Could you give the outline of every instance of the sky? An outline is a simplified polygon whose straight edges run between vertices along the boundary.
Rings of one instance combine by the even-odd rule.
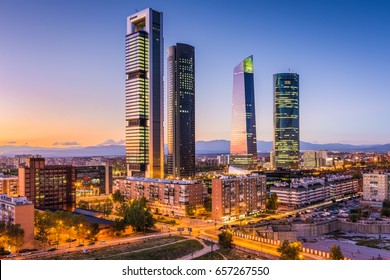
[[[275,73],[292,71],[300,74],[300,140],[316,143],[382,144],[390,143],[389,114],[390,88],[386,83],[390,73],[390,1],[362,1],[356,0],[280,1],[262,0],[256,1],[242,0],[188,1],[170,0],[146,1],[118,0],[114,1],[100,0],[0,0],[0,145],[25,145],[48,147],[64,147],[122,143],[125,136],[125,51],[126,17],[148,6],[164,14],[163,30],[165,55],[168,47],[178,42],[195,45],[196,59],[196,140],[230,139],[233,69],[239,62],[250,55],[254,57],[257,140],[273,140],[273,97],[272,78]]]

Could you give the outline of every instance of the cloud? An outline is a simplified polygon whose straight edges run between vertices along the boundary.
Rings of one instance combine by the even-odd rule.
[[[6,143],[8,144],[16,144],[16,141],[10,141],[8,142]]]
[[[99,145],[99,146],[106,145],[121,145],[125,143],[125,141],[123,140],[116,141],[112,139],[107,139],[107,140],[100,144]]]
[[[75,146],[82,145],[79,142],[75,141],[68,141],[64,142],[56,142],[51,145],[55,146]]]

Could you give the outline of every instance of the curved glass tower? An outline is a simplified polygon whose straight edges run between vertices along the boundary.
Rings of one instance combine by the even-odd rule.
[[[300,143],[299,132],[299,75],[295,73],[279,73],[273,75],[274,97],[274,140],[273,144],[274,168],[295,169],[299,169],[299,147]]]
[[[254,79],[253,56],[249,56],[241,62],[234,68],[233,87],[232,118],[230,151],[231,157],[231,165],[233,166],[252,165],[256,163],[255,158],[257,155],[256,120],[255,112]]]

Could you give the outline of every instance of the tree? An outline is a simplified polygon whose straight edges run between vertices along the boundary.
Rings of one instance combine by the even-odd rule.
[[[390,208],[382,208],[381,213],[381,215],[386,217],[390,217]]]
[[[129,207],[129,204],[125,202],[122,202],[119,207],[118,209],[117,207],[117,215],[122,216],[120,217],[125,217],[127,211]]]
[[[356,213],[353,213],[349,215],[349,220],[354,223],[358,222],[360,218],[360,215]]]
[[[112,213],[113,209],[113,203],[111,199],[109,198],[107,198],[101,207],[101,211],[104,215],[105,216],[107,217],[108,216]]]
[[[141,199],[136,199],[131,202],[128,208],[124,217],[125,224],[131,226],[136,232],[144,231],[153,227],[155,223],[155,221],[152,214],[151,213],[149,208],[147,208],[146,203],[146,198],[142,197]]]
[[[266,202],[266,208],[270,210],[277,210],[279,206],[279,201],[278,197],[276,193],[272,193],[271,195],[267,197]]]
[[[335,260],[343,260],[344,258],[344,256],[340,248],[340,246],[334,244],[330,249],[330,259]]]
[[[204,200],[204,207],[207,212],[211,212],[212,210],[212,202],[211,197],[207,196]]]
[[[121,194],[119,190],[116,190],[112,195],[113,200],[114,202],[123,203],[125,199],[125,197]]]
[[[387,199],[383,201],[382,207],[385,208],[390,208],[390,200],[387,200]]]
[[[302,260],[303,258],[300,252],[302,252],[303,248],[301,242],[298,241],[290,243],[287,239],[277,248],[277,252],[281,253],[280,258],[282,260]]]
[[[224,230],[226,231],[222,231],[218,236],[218,240],[221,247],[226,249],[230,249],[232,248],[233,240],[233,234],[228,230]]]
[[[9,245],[16,248],[16,250],[21,247],[24,243],[24,230],[21,228],[20,224],[16,224],[8,223],[6,229],[7,227],[8,243]]]
[[[16,248],[17,249],[23,245],[24,241],[24,231],[19,224],[14,224],[10,223],[0,222],[0,248],[3,248],[7,246],[11,246]]]
[[[113,227],[114,227],[115,233],[117,235],[119,235],[126,230],[126,224],[124,220],[125,219],[115,219]]]

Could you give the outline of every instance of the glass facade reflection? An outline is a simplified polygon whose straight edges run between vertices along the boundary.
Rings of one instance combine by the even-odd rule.
[[[168,50],[168,119],[168,156],[167,160],[168,168],[168,174],[177,177],[195,177],[195,51],[193,46],[179,43],[175,46],[171,46]]]
[[[241,62],[234,68],[233,85],[232,119],[230,150],[231,158],[231,165],[235,166],[248,165],[252,165],[256,163],[255,158],[257,155],[256,120],[255,110],[254,81],[253,56],[250,56]]]
[[[126,154],[127,172],[129,176],[159,178],[164,178],[163,123],[163,88],[162,84],[163,66],[162,60],[163,56],[162,19],[162,14],[149,8],[139,12],[127,18],[126,53],[125,67],[126,71],[126,85],[125,89],[126,95]]]
[[[297,169],[299,168],[299,149],[300,142],[299,133],[299,75],[295,73],[280,73],[273,76],[274,96],[274,147],[273,151],[274,161],[274,168]]]

